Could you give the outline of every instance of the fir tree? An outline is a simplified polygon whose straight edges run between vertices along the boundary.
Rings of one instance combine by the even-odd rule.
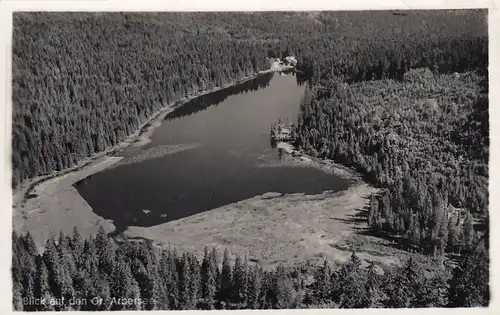
[[[221,301],[225,301],[225,302],[229,301],[231,293],[232,281],[231,266],[229,258],[229,253],[227,249],[225,249],[223,256],[222,269],[221,276],[221,280],[219,292],[219,298],[217,298]]]
[[[244,307],[246,307],[248,303],[249,280],[249,272],[248,259],[246,255],[245,254],[245,258],[243,266],[243,271],[244,275],[243,279],[242,296],[242,303]]]
[[[113,297],[120,299],[136,299],[140,298],[140,289],[137,282],[134,278],[132,274],[129,262],[123,259],[119,259],[116,263],[115,268],[113,271],[113,283],[111,288],[111,292],[113,292]],[[113,303],[110,310],[138,310],[139,305],[135,303]]]
[[[74,257],[75,262],[79,264],[79,259],[81,256],[81,252],[83,248],[83,243],[81,235],[76,226],[74,226],[73,231],[73,232],[70,244]]]
[[[55,298],[60,299],[66,292],[68,283],[66,278],[63,263],[62,265],[57,248],[54,240],[54,236],[52,234],[46,242],[45,249],[43,255],[43,260],[47,268],[48,272],[48,279],[49,285],[53,294]],[[57,306],[55,309],[60,310],[61,306]]]
[[[417,307],[421,300],[418,298],[424,293],[423,288],[421,271],[419,267],[411,257],[402,268],[400,268],[396,274],[392,274],[388,279],[387,291],[388,298],[385,303],[387,307],[394,308],[398,308]]]
[[[35,295],[35,283],[37,268],[35,258],[36,260],[36,255],[35,257],[30,254],[28,250],[22,247],[19,260],[20,266],[20,277],[22,289],[22,297],[30,301],[34,299]],[[28,311],[32,311],[36,310],[36,306],[32,303],[28,303],[24,306],[24,310]]]
[[[113,273],[115,258],[115,247],[114,242],[110,239],[102,226],[100,226],[97,234],[95,238],[95,244],[96,252],[99,258],[99,270],[103,271],[108,277]]]
[[[140,290],[140,294],[141,298],[146,299],[154,303],[147,303],[144,307],[145,310],[155,310],[155,302],[158,297],[157,290],[155,282],[156,279],[151,277],[149,273],[150,273],[139,259],[135,258],[132,262],[131,268],[134,279],[136,280]]]
[[[167,293],[169,304],[169,309],[180,309],[179,280],[179,273],[177,267],[177,256],[175,251],[169,250],[167,256],[167,264],[166,269],[167,273],[165,281],[165,285]]]
[[[366,282],[365,286],[367,294],[367,298],[369,302],[369,308],[377,308],[383,305],[381,303],[382,296],[380,288],[380,276],[376,273],[375,268],[375,263],[372,261],[369,266],[367,271]]]
[[[325,303],[331,299],[332,292],[331,291],[331,270],[328,262],[326,258],[322,266],[318,271],[315,281],[315,295],[314,293],[316,303]]]
[[[459,266],[454,269],[452,273],[452,277],[449,281],[448,298],[448,306],[453,307],[468,307],[487,306],[489,302],[489,273],[487,252],[483,250],[479,250],[474,252],[466,254]]]
[[[189,264],[189,271],[191,275],[190,280],[188,287],[189,287],[190,302],[189,309],[195,309],[198,307],[198,303],[201,296],[201,284],[200,267],[197,259],[194,255],[190,255]]]
[[[336,280],[340,289],[337,293],[339,297],[339,306],[342,308],[364,308],[368,306],[368,296],[365,285],[366,282],[365,275],[361,268],[361,262],[355,253],[353,251],[349,262],[344,266],[342,268],[340,272],[340,278]]]
[[[214,260],[209,252],[207,246],[204,249],[204,257],[202,262],[201,275],[202,294],[202,298],[205,302],[207,308],[212,310],[213,306],[216,292],[217,292],[216,281],[216,267],[214,263]]]
[[[49,281],[49,272],[45,264],[42,260],[39,260],[37,271],[36,281],[35,294],[36,298],[40,299],[41,302],[37,309],[37,310],[42,311],[51,311],[56,310],[50,302],[54,297],[52,293]]]
[[[190,267],[188,258],[187,253],[183,253],[180,260],[178,264],[178,272],[179,276],[178,280],[179,294],[179,308],[183,310],[187,309],[191,306],[192,297],[189,290],[189,285],[191,281],[192,275],[190,271]]]
[[[38,255],[39,254],[38,251],[36,244],[31,233],[28,231],[23,239],[24,247],[29,254],[34,257]]]
[[[253,309],[258,309],[260,305],[261,299],[262,277],[262,267],[255,264],[250,273],[249,281],[248,300],[248,308]]]
[[[214,246],[214,248],[212,248],[211,255],[212,263],[215,267],[215,274],[217,293],[215,294],[218,294],[221,284],[221,272],[219,263],[219,259],[217,250]]]
[[[280,309],[292,308],[295,304],[296,293],[293,287],[293,284],[290,278],[290,276],[286,271],[283,265],[279,264],[277,267],[275,272],[273,276],[273,284],[271,289],[274,294],[275,298],[273,305],[273,307]]]
[[[232,284],[231,301],[236,304],[240,304],[244,301],[245,297],[244,295],[246,290],[245,284],[246,278],[246,272],[245,268],[242,263],[240,256],[236,256],[236,257],[232,274],[233,274]]]

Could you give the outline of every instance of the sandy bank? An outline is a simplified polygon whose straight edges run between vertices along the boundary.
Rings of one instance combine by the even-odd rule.
[[[96,234],[100,225],[108,232],[114,231],[115,227],[111,222],[95,214],[89,205],[72,185],[76,182],[82,179],[100,171],[120,161],[122,157],[103,157],[91,163],[81,170],[50,179],[41,183],[34,188],[30,193],[33,197],[26,200],[24,204],[15,210],[13,214],[13,229],[20,232],[25,232],[30,231],[39,247],[43,246],[50,233],[58,234],[62,230],[63,232],[71,234],[74,226],[78,228],[81,234],[85,237]]]

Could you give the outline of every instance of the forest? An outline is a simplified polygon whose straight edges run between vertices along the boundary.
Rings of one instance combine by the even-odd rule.
[[[444,29],[431,36],[414,36],[410,33],[397,35],[407,37],[399,43],[397,37],[390,46],[375,38],[373,45],[367,44],[367,52],[346,75],[343,67],[325,58],[311,75],[307,91],[303,98],[300,116],[295,131],[295,144],[313,156],[332,159],[362,173],[368,181],[382,189],[381,193],[372,196],[367,220],[374,234],[393,239],[408,249],[438,256],[445,253],[456,254],[473,246],[475,238],[488,233],[488,177],[489,145],[487,29],[482,21],[483,32],[474,33],[466,31],[459,26],[451,33]],[[482,225],[482,229],[474,229],[478,222]],[[330,63],[333,68],[324,66]],[[454,31],[462,29],[463,33]]]
[[[122,309],[124,305],[111,304],[112,296],[153,299],[154,304],[127,306],[156,309],[210,309],[326,307],[374,307],[477,306],[489,304],[488,160],[489,156],[488,73],[487,10],[440,10],[432,11],[409,11],[403,15],[388,11],[366,12],[151,13],[14,13],[13,52],[13,167],[12,184],[15,188],[28,179],[68,168],[82,159],[117,144],[138,129],[154,112],[187,96],[236,81],[269,67],[266,57],[297,56],[297,74],[308,82],[298,121],[294,129],[295,145],[312,156],[332,159],[362,173],[367,181],[380,188],[380,194],[372,194],[366,220],[373,234],[394,240],[408,250],[437,258],[450,257],[458,266],[453,268],[436,263],[431,267],[409,259],[402,267],[376,274],[374,266],[362,266],[355,253],[345,266],[322,265],[278,266],[268,271],[242,257],[233,258],[207,247],[203,257],[198,253],[177,253],[173,248],[162,252],[147,243],[115,243],[102,233],[83,241],[76,230],[73,236],[50,237],[42,254],[37,252],[30,235],[13,235],[14,307],[23,310],[70,309],[70,305],[22,305],[29,298],[102,297],[105,302],[96,309]],[[77,309],[95,309],[96,305],[80,305]]]
[[[39,253],[30,234],[18,235],[14,232],[12,245],[13,305],[15,310],[31,311],[70,310],[95,311],[114,310],[273,309],[306,308],[361,308],[462,307],[485,306],[489,302],[488,273],[488,257],[483,241],[478,242],[473,250],[467,253],[455,269],[430,267],[426,264],[409,258],[402,266],[387,270],[381,275],[372,263],[364,267],[354,251],[346,264],[337,266],[325,261],[319,265],[307,262],[294,266],[278,265],[274,268],[264,269],[257,263],[251,263],[247,257],[232,257],[226,249],[222,254],[215,248],[205,248],[204,254],[184,252],[178,254],[174,247],[163,250],[147,242],[126,241],[119,243],[108,237],[103,228],[93,237],[84,240],[75,228],[72,235],[51,236],[47,241],[43,252]]]
[[[156,111],[193,93],[224,85],[268,68],[265,49],[259,44],[220,37],[210,15],[199,16],[206,19],[203,32],[198,28],[185,29],[197,16],[191,16],[186,20],[182,14],[166,14],[156,17],[145,14],[95,13],[19,13],[14,16],[13,52],[13,187],[27,179],[70,167],[84,158],[118,143],[134,132]]]
[[[69,168],[86,157],[115,145],[134,132],[159,109],[192,94],[237,81],[246,76],[268,68],[266,57],[297,56],[299,70],[313,82],[335,79],[357,81],[398,75],[411,68],[427,66],[446,72],[477,68],[487,60],[486,10],[437,10],[433,11],[410,11],[405,17],[388,11],[360,12],[172,12],[164,13],[18,12],[13,15],[12,84],[13,118],[12,135],[12,188],[17,187],[28,179]]]

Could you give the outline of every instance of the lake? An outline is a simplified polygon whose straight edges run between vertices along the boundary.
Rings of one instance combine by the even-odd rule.
[[[122,161],[135,160],[146,152],[146,157],[100,172],[77,183],[75,187],[99,216],[113,220],[118,232],[123,231],[128,226],[150,226],[178,219],[269,192],[317,194],[326,190],[340,191],[348,188],[349,184],[347,180],[310,167],[294,167],[280,163],[280,152],[270,144],[269,135],[271,124],[284,117],[296,120],[300,110],[300,102],[306,86],[298,82],[295,74],[269,73],[240,84],[193,99],[168,115],[162,125],[156,129],[149,144],[140,148],[129,147],[115,156],[126,156]],[[160,152],[163,147],[171,145],[187,145],[194,144],[191,149],[168,155],[154,155],[147,152]],[[273,161],[273,167],[261,167]]]

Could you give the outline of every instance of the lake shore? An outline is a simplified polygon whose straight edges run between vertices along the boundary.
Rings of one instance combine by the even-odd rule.
[[[39,185],[45,181],[74,172],[83,170],[93,162],[105,156],[109,156],[130,146],[139,147],[146,145],[150,142],[150,138],[154,132],[161,124],[167,115],[184,104],[195,98],[233,86],[247,81],[266,73],[286,70],[294,67],[288,66],[283,66],[273,62],[269,69],[263,70],[248,76],[244,77],[237,81],[208,90],[200,91],[175,102],[168,104],[157,111],[147,120],[132,134],[119,143],[103,151],[95,153],[91,156],[84,158],[72,167],[61,171],[57,171],[50,174],[36,177],[25,182],[18,188],[13,191],[13,208],[18,208],[24,205],[29,194]]]
[[[365,222],[357,217],[365,210],[370,194],[378,190],[363,182],[359,174],[332,161],[309,157],[288,143],[280,142],[276,146],[283,152],[281,161],[267,162],[259,167],[310,167],[351,180],[351,188],[341,192],[326,191],[317,195],[267,193],[178,220],[149,227],[130,226],[124,232],[114,235],[116,239],[148,239],[162,247],[172,245],[179,249],[203,252],[204,246],[216,247],[222,250],[228,248],[232,254],[247,255],[252,261],[259,262],[266,267],[272,267],[279,263],[293,264],[308,259],[319,261],[326,258],[335,263],[342,263],[349,259],[356,229],[365,228]],[[139,162],[147,158],[172,154],[198,147],[197,143],[155,147],[142,152],[139,147],[146,145],[154,131],[164,120],[166,115],[196,96],[192,96],[179,103],[164,108],[158,113],[137,132],[119,145],[82,162],[82,166],[74,170],[68,170],[39,182],[24,194],[26,198],[14,213],[13,220],[14,230],[22,232],[31,232],[38,247],[42,248],[50,233],[57,234],[60,230],[70,234],[75,225],[84,237],[95,235],[101,224],[107,232],[113,234],[117,230],[112,220],[107,220],[97,215],[73,185],[77,182],[93,174],[120,166]],[[358,252],[363,262],[374,261],[380,266],[394,265],[399,263],[398,259],[370,250]],[[128,147],[132,150],[122,151],[124,157],[114,157],[108,156]],[[255,75],[243,79],[234,84],[252,79]]]
[[[361,228],[365,223],[359,221],[359,215],[368,204],[370,194],[378,190],[367,184],[361,183],[341,192],[326,192],[317,195],[268,193],[178,220],[150,227],[129,227],[118,237],[130,239],[145,239],[153,241],[159,247],[173,246],[180,251],[189,251],[203,254],[204,246],[217,248],[221,252],[227,248],[232,255],[237,254],[242,257],[246,255],[251,262],[258,262],[268,269],[280,263],[292,265],[306,260],[321,261],[326,258],[333,263],[341,264],[349,260],[353,248],[351,239],[357,228]],[[400,260],[372,251],[357,251],[358,257],[366,263],[373,260],[378,266],[398,265]]]
[[[108,232],[114,231],[115,227],[110,221],[96,215],[88,204],[72,185],[83,178],[111,167],[120,161],[122,157],[113,157],[109,156],[130,147],[141,147],[150,142],[150,138],[154,132],[161,124],[167,115],[187,102],[197,97],[230,87],[252,79],[266,73],[285,70],[291,68],[274,63],[269,68],[226,85],[203,91],[190,95],[183,99],[167,105],[156,112],[133,133],[121,142],[114,146],[83,159],[73,167],[47,175],[37,177],[27,181],[13,192],[13,229],[17,231],[30,231],[36,239],[37,244],[44,244],[50,232],[57,233],[61,230],[71,232],[74,225],[85,234],[95,234],[99,225],[103,225]],[[187,147],[180,150],[174,149],[172,154],[196,147],[188,144]]]
[[[103,226],[106,232],[111,232],[115,230],[115,227],[111,220],[106,220],[94,213],[92,208],[81,196],[73,185],[76,182],[105,169],[119,162],[123,158],[119,157],[109,157],[105,156],[93,161],[78,171],[65,174],[61,176],[52,178],[40,183],[30,191],[30,195],[23,205],[13,211],[13,229],[18,232],[30,232],[38,248],[42,249],[50,234],[56,235],[61,231],[71,236],[74,225],[78,228],[83,237],[88,237],[97,233],[99,226]]]
[[[377,193],[379,189],[367,184],[357,172],[326,159],[319,159],[308,156],[287,143],[278,143],[278,148],[286,150],[281,161],[262,164],[261,167],[312,167],[324,172],[340,176],[351,181],[352,185],[346,190],[338,192],[328,191],[314,195],[307,195],[303,193],[285,194],[270,192],[181,219],[149,227],[130,226],[122,233],[116,239],[141,240],[149,240],[162,249],[172,246],[181,251],[190,251],[202,255],[205,246],[217,248],[221,252],[228,249],[233,259],[235,255],[248,257],[249,261],[261,263],[265,268],[271,268],[280,263],[291,265],[309,260],[313,262],[321,262],[326,259],[335,264],[342,264],[348,261],[354,249],[365,266],[374,261],[378,273],[382,273],[384,269],[402,264],[400,258],[407,254],[391,247],[389,243],[361,232],[369,230],[366,221],[367,211],[371,193]]]

